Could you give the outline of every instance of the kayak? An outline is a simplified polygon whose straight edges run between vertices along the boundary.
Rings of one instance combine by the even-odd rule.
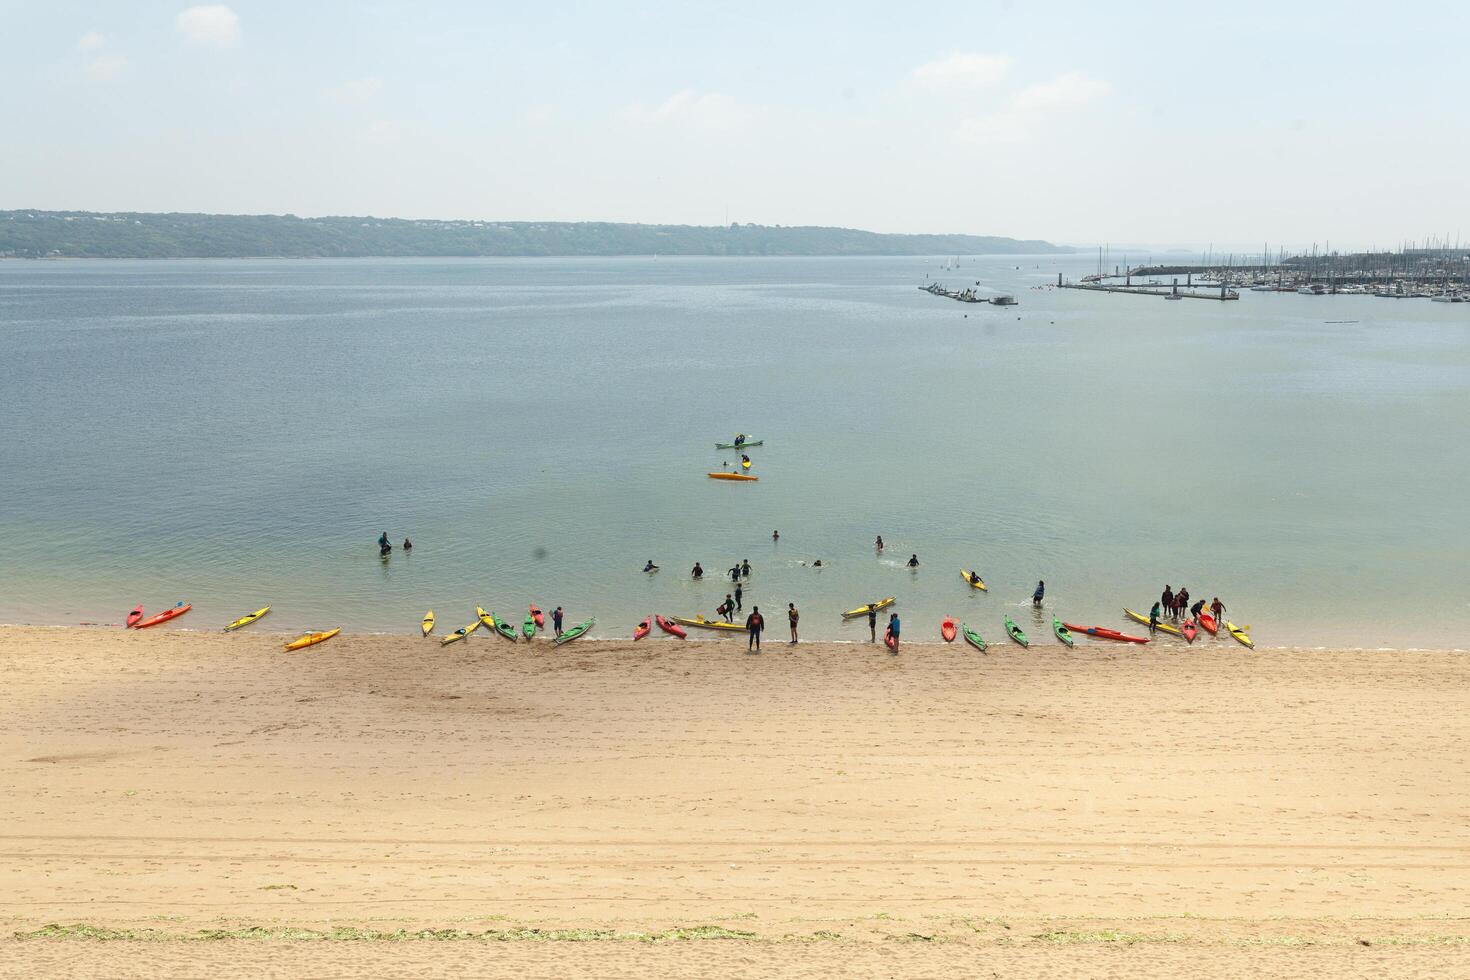
[[[1225,621],[1225,627],[1232,637],[1248,648],[1254,649],[1254,642],[1247,632],[1246,628],[1238,627],[1230,621]]]
[[[941,634],[945,642],[952,642],[956,636],[956,626],[952,617],[946,617],[941,624]]]
[[[964,624],[961,624],[961,630],[965,640],[978,650],[983,652],[986,648],[986,644],[982,637],[976,631]]]
[[[534,638],[537,628],[537,624],[533,615],[528,612],[522,624],[522,634],[529,640]]]
[[[1074,640],[1069,629],[1059,619],[1054,616],[1052,626],[1054,633],[1061,642],[1070,647],[1074,647]]]
[[[1092,637],[1141,644],[1149,642],[1147,638],[1128,635],[1112,629],[1099,626],[1086,626],[1075,624],[1065,623],[1066,628],[1074,633],[1081,633]]]
[[[878,602],[866,605],[845,612],[841,615],[845,619],[855,618],[867,615],[870,612],[880,610],[888,607],[896,603],[896,597],[888,597]]]
[[[636,626],[633,633],[633,639],[635,642],[648,636],[652,628],[652,621],[651,617],[646,617],[643,621]]]
[[[576,639],[588,632],[595,622],[595,619],[589,619],[572,627],[561,635],[555,638],[554,645],[558,646]]]
[[[269,612],[271,606],[267,606],[255,611],[232,622],[224,627],[224,631],[228,632],[237,630],[253,623],[261,618]]]
[[[433,610],[428,610],[423,618],[421,626],[423,636],[427,636],[433,631],[435,620]]]
[[[727,632],[745,632],[746,628],[741,624],[705,620],[701,615],[692,619],[679,617],[673,617],[674,622],[681,625]]]
[[[515,642],[517,638],[515,629],[509,622],[502,620],[494,619],[494,631],[511,642]]]
[[[687,631],[677,623],[661,615],[655,615],[655,621],[660,629],[669,634],[678,637],[682,639],[687,637]]]
[[[1143,615],[1125,607],[1124,611],[1127,616],[1137,622],[1148,625],[1150,621],[1148,616]],[[1156,629],[1174,636],[1183,636],[1179,629],[1161,621],[1157,625]]]
[[[749,470],[752,464],[750,460],[742,460],[741,465],[742,470]]]
[[[1181,632],[1186,641],[1192,644],[1198,632],[1194,622],[1190,619],[1185,619],[1181,626]]]
[[[131,611],[126,618],[125,625],[126,628],[132,628],[143,618],[144,612],[144,607],[140,604]]]
[[[544,629],[544,615],[542,611],[532,603],[528,608],[537,628]]]
[[[1023,647],[1029,647],[1029,641],[1023,631],[1014,622],[1010,616],[1005,616],[1005,627],[1010,638]]]
[[[715,449],[743,449],[763,445],[763,440],[753,440],[744,442],[738,445],[734,443],[715,443]]]
[[[891,650],[896,651],[898,646],[898,638],[894,636],[891,627],[885,630],[884,644]]]
[[[1218,631],[1218,623],[1212,614],[1206,611],[1202,610],[1198,617],[1198,625],[1212,635],[1217,635]]]
[[[488,612],[481,607],[477,606],[475,611],[477,618],[477,625],[483,625],[489,631],[493,632],[496,628],[496,621],[492,614]]]
[[[971,587],[983,591],[989,591],[983,580],[973,581],[971,579],[972,572],[966,568],[959,571],[962,576]]]
[[[446,636],[441,639],[441,647],[466,638],[472,632],[477,628],[476,624],[471,626],[463,627]]]
[[[710,472],[706,475],[712,479],[736,481],[753,482],[758,481],[758,477],[752,475],[740,473]]]
[[[341,627],[329,631],[315,632],[306,634],[286,644],[284,650],[292,651],[301,649],[324,642],[336,636],[341,632]]]
[[[137,622],[134,629],[142,629],[152,627],[187,613],[193,606],[189,603],[180,603],[174,607]]]

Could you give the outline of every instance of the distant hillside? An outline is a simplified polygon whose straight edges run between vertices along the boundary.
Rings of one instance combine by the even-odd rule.
[[[241,257],[520,256],[609,256],[632,255],[781,256],[1029,254],[1072,251],[1043,241],[967,235],[896,235],[839,228],[738,225],[722,227],[601,223],[454,221],[332,217],[302,219],[291,215],[218,215],[175,213],[113,213],[0,210],[0,257],[220,258]]]

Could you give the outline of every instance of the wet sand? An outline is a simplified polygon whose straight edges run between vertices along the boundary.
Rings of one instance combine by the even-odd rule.
[[[1470,975],[1470,656],[1437,652],[1112,648],[909,646],[896,658],[871,645],[769,643],[758,658],[739,640],[511,644],[481,633],[449,647],[415,637],[346,635],[305,653],[285,654],[275,634],[0,628],[0,976],[398,975],[555,976],[1031,976]]]

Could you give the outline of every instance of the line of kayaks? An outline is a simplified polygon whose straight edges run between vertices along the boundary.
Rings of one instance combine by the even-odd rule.
[[[533,604],[528,606],[528,612],[519,625],[519,633],[516,625],[509,619],[498,617],[480,606],[475,607],[475,621],[440,638],[441,646],[446,646],[464,639],[481,627],[513,643],[521,636],[528,640],[533,640],[538,631],[544,628],[545,613]],[[566,630],[559,636],[553,638],[553,644],[559,646],[585,635],[595,623],[595,618],[591,618]],[[422,635],[428,637],[433,631],[436,619],[433,610],[428,610],[421,622]]]
[[[1153,625],[1156,630],[1184,638],[1188,642],[1193,642],[1201,627],[1212,635],[1217,635],[1220,624],[1209,613],[1202,613],[1197,624],[1193,619],[1187,618],[1177,627],[1162,621]],[[1248,648],[1254,649],[1254,641],[1248,634],[1249,626],[1241,627],[1227,620],[1223,625],[1232,638]],[[1124,612],[1129,618],[1144,625],[1150,625],[1150,618],[1131,609],[1125,607]]]

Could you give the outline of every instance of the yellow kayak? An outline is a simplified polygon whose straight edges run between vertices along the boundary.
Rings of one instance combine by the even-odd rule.
[[[286,644],[284,649],[291,652],[324,642],[336,636],[341,632],[341,627],[328,631],[308,633]]]
[[[494,632],[496,629],[496,621],[492,614],[489,613],[481,607],[477,606],[475,611],[479,625],[483,625],[488,631]]]
[[[1156,629],[1163,632],[1176,636],[1182,637],[1183,635],[1178,628],[1169,625],[1161,621],[1157,625]],[[1139,614],[1125,607],[1125,613],[1128,617],[1141,624],[1148,625],[1150,621],[1148,616]]]
[[[987,587],[983,581],[977,577],[973,582],[971,579],[972,572],[967,569],[961,569],[960,573],[967,583],[976,589],[983,591],[988,591]]]
[[[746,627],[742,624],[706,620],[701,616],[690,618],[672,617],[674,622],[687,626],[729,632],[746,632]]]
[[[709,472],[707,476],[713,479],[752,482],[758,481],[758,477],[752,475],[741,473],[713,472]]]
[[[1254,642],[1245,629],[1237,626],[1230,621],[1226,621],[1224,625],[1233,638],[1248,648],[1254,649]]]
[[[869,612],[883,609],[896,603],[896,597],[888,597],[876,603],[868,605],[861,606],[843,613],[843,618],[855,618],[867,615]]]
[[[435,622],[435,617],[433,611],[429,609],[426,613],[422,621],[422,632],[424,636],[428,636],[433,630]]]
[[[441,646],[447,645],[465,638],[478,627],[478,622],[459,629],[441,639]]]
[[[261,618],[268,613],[271,607],[269,605],[238,619],[232,622],[223,629],[227,632],[233,631],[253,623]]]

